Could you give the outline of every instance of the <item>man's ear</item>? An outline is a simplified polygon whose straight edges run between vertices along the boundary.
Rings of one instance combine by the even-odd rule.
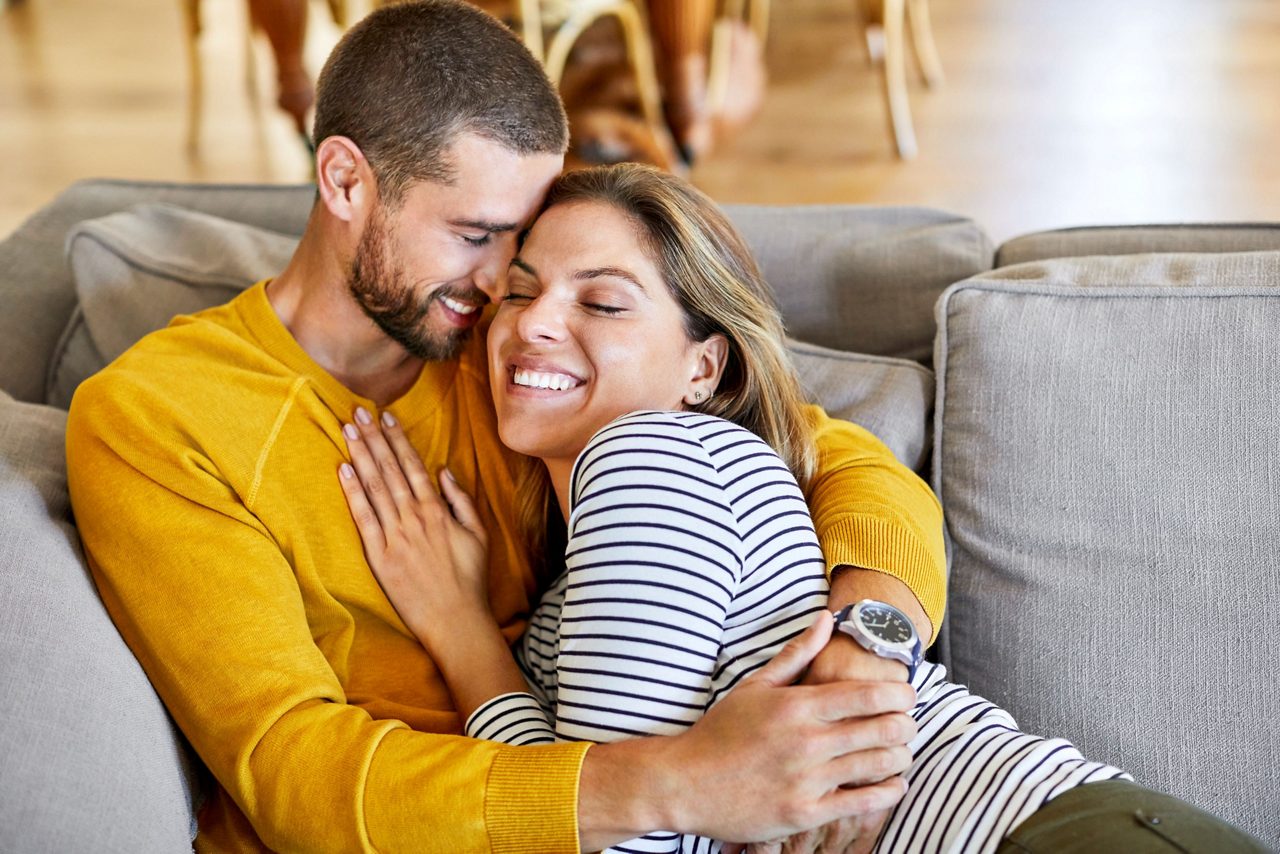
[[[317,187],[321,200],[332,215],[341,220],[350,223],[361,223],[375,198],[376,191],[372,170],[359,147],[351,139],[340,136],[331,136],[322,141],[316,150],[316,173]]]
[[[695,406],[705,402],[711,398],[718,386],[726,364],[729,351],[729,344],[724,334],[716,333],[704,341],[695,344],[695,354],[694,371],[690,378],[689,386],[683,398],[686,405]]]

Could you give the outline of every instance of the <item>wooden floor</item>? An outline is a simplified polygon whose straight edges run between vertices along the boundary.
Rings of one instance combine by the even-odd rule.
[[[763,113],[747,131],[698,167],[694,180],[718,200],[776,204],[837,202],[936,206],[972,216],[998,241],[1030,230],[1093,223],[1249,220],[1280,220],[1280,3],[1267,0],[933,0],[934,29],[948,80],[943,88],[929,92],[913,77],[912,101],[921,152],[915,162],[898,162],[891,152],[877,74],[868,64],[852,0],[777,0],[768,52],[771,85]],[[256,107],[246,86],[243,2],[205,0],[206,125],[199,156],[188,157],[184,145],[187,73],[179,3],[144,0],[26,0],[0,11],[0,235],[78,177],[104,176],[186,181],[293,182],[305,179],[309,167],[285,119],[272,108],[266,80]],[[337,35],[316,8],[311,46],[314,71]],[[262,45],[252,49],[266,69]]]

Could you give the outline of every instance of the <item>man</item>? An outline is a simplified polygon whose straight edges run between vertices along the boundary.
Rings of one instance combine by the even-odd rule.
[[[496,21],[459,2],[388,6],[354,28],[336,48],[319,81],[316,119],[318,199],[296,253],[281,275],[232,301],[147,337],[77,392],[68,427],[69,480],[78,523],[103,600],[171,712],[218,782],[201,813],[197,849],[589,851],[660,828],[744,841],[778,837],[850,816],[880,816],[902,795],[913,697],[900,664],[872,657],[845,638],[825,648],[813,671],[867,682],[786,688],[825,642],[830,626],[818,627],[683,735],[610,744],[516,748],[463,738],[445,686],[370,574],[334,474],[343,457],[340,425],[358,411],[393,412],[432,470],[446,465],[478,500],[492,543],[490,587],[494,612],[513,640],[538,591],[513,518],[514,480],[521,464],[498,442],[476,327],[501,286],[519,232],[531,222],[567,146],[564,116],[555,92],[525,48]],[[892,602],[909,614],[927,639],[941,616],[944,574],[939,507],[929,490],[865,432],[817,415],[822,466],[810,498],[825,552],[844,569],[834,578],[833,605],[869,596]]]

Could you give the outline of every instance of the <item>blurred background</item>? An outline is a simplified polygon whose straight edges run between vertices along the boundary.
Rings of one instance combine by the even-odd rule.
[[[688,56],[673,62],[670,34],[656,33],[655,57],[646,66],[663,87],[659,120],[685,129],[673,135],[648,120],[616,25],[605,21],[576,41],[563,80],[579,159],[657,159],[681,171],[718,201],[771,204],[836,203],[925,205],[974,217],[997,242],[1026,231],[1087,224],[1280,220],[1280,1],[1260,0],[777,0],[716,6],[716,57],[708,44],[692,76],[723,72],[709,96],[728,114],[699,127],[687,145],[690,105]],[[307,181],[311,165],[294,116],[277,104],[283,83],[298,115],[298,79],[278,78],[276,57],[261,27],[251,27],[247,0],[0,0],[0,236],[72,182],[86,176],[238,183]],[[313,79],[343,27],[367,11],[367,4],[315,0],[301,46],[301,68]],[[556,27],[578,0],[543,0],[548,49]],[[519,10],[483,3],[519,27]],[[693,155],[691,168],[679,157],[679,141]],[[930,33],[939,67],[928,64]]]

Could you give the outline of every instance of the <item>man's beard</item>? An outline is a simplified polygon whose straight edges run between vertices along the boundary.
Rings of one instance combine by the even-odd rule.
[[[419,300],[403,270],[388,263],[385,217],[380,208],[371,216],[358,245],[348,281],[348,290],[364,313],[388,336],[413,356],[428,361],[441,361],[455,358],[470,334],[470,328],[434,333],[425,325],[432,303],[447,296],[471,303],[478,302],[475,288],[463,286],[440,286]]]

